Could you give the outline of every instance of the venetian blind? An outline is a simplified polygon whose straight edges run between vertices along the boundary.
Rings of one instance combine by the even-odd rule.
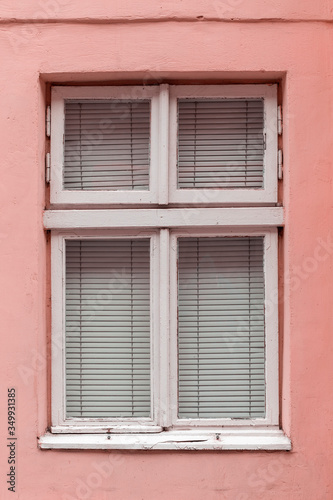
[[[105,101],[97,100],[88,102],[65,102],[64,171],[64,188],[72,190],[149,190],[150,122],[150,101]]]
[[[180,238],[179,243],[179,283],[178,302],[179,311],[178,334],[179,363],[179,418],[252,418],[265,416],[265,338],[264,313],[263,237],[217,237],[215,238]]]
[[[178,188],[263,188],[264,164],[264,112],[263,99],[222,99],[218,100],[206,99],[179,99],[178,104]]]
[[[94,240],[67,240],[66,245],[66,409],[67,417],[111,418],[150,417],[150,296],[149,239]]]

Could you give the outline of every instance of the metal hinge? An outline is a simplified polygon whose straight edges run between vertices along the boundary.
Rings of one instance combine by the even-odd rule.
[[[281,180],[282,180],[283,176],[283,155],[282,150],[278,150],[278,179]]]
[[[282,107],[283,106],[279,105],[277,110],[278,124],[277,122],[278,128],[278,134],[281,135],[282,135],[283,124],[282,117]]]
[[[50,153],[46,153],[45,164],[45,179],[46,183],[50,184]]]
[[[47,106],[46,111],[46,136],[49,137],[50,137],[51,131],[51,110],[50,106]]]

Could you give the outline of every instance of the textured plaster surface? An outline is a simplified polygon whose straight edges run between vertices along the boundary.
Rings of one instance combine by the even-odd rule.
[[[317,20],[332,18],[332,2],[304,0],[206,2],[202,1],[97,2],[60,0],[43,4],[33,0],[17,3],[5,0],[0,5],[0,110],[1,175],[0,180],[0,262],[1,386],[0,499],[59,500],[78,498],[128,500],[258,500],[329,500],[333,498],[332,469],[333,464],[332,331],[332,298],[333,226],[332,222],[333,122],[333,25]],[[134,452],[42,451],[37,448],[37,438],[49,424],[49,305],[47,245],[42,223],[42,212],[45,205],[45,191],[43,178],[45,145],[44,116],[48,82],[89,82],[242,81],[279,81],[284,114],[284,176],[283,199],[286,210],[286,227],[281,241],[283,262],[284,288],[281,301],[281,420],[293,444],[293,452]],[[7,491],[6,396],[8,387],[15,387],[17,392],[18,477],[16,494]],[[219,7],[218,17],[249,19],[248,23],[198,20],[196,16],[215,17]],[[116,24],[80,23],[79,19],[124,19]],[[36,20],[40,10],[57,22],[39,24]],[[17,18],[34,20],[25,24],[6,21]],[[304,19],[298,23],[280,22],[276,20]],[[141,23],[127,22],[139,18],[152,19]],[[163,21],[163,16],[189,19]],[[78,20],[67,24],[62,19]],[[256,22],[258,18],[276,19]]]

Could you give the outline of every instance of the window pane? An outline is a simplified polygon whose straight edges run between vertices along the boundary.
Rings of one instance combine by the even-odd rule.
[[[150,417],[150,290],[149,239],[124,239],[120,240],[67,240],[66,245],[66,409],[67,417],[113,418],[142,417]]]
[[[179,361],[179,418],[253,418],[265,416],[265,338],[264,305],[263,237],[217,237],[215,238],[181,238],[179,242],[178,339]]]
[[[64,175],[64,188],[72,190],[149,190],[150,122],[150,101],[105,101],[97,100],[93,102],[66,102],[65,109],[65,142]]]
[[[221,100],[203,99],[179,99],[178,107],[178,188],[263,188],[264,140],[264,110],[263,99],[225,99]]]

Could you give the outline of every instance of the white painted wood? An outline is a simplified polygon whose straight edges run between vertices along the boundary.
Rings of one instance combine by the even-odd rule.
[[[51,106],[52,110],[51,117],[51,174],[52,178],[50,198],[52,204],[65,204],[70,205],[85,204],[89,205],[94,204],[113,203],[122,204],[145,203],[157,203],[157,182],[159,151],[158,124],[159,108],[159,88],[154,86],[136,87],[52,87]],[[63,186],[64,158],[64,140],[65,100],[92,102],[97,99],[151,100],[151,144],[150,187],[149,191],[87,191],[65,190]]]
[[[44,229],[80,229],[107,228],[111,229],[122,228],[160,228],[167,227],[171,228],[207,227],[213,226],[225,227],[242,226],[251,227],[270,226],[275,227],[284,225],[284,212],[282,207],[251,207],[247,208],[213,208],[159,209],[131,209],[123,210],[119,209],[109,210],[49,210],[44,212]]]
[[[176,231],[171,231],[170,238],[170,380],[169,384],[170,396],[170,414],[172,425],[178,420],[178,239],[179,233]]]
[[[149,180],[149,193],[141,193],[147,195],[148,203],[154,203],[158,201],[159,193],[159,164],[161,152],[160,142],[161,144],[160,135],[160,130],[157,125],[160,120],[161,107],[160,102],[160,93],[158,87],[151,91],[151,108],[150,131],[150,157]],[[130,201],[132,197],[126,196],[125,201]],[[133,198],[133,203],[137,193],[132,192]],[[143,203],[145,198],[141,198]]]
[[[279,421],[279,339],[278,316],[278,234],[277,229],[271,228],[265,237],[265,254],[264,263],[265,285],[265,326],[266,348],[266,366],[265,370],[266,376],[266,414],[267,422],[272,425],[278,425]]]
[[[136,86],[59,86],[52,87],[52,94],[57,96],[62,99],[81,100],[110,99],[148,99],[155,95],[157,95],[159,91],[157,86],[141,86]]]
[[[89,449],[156,450],[181,450],[185,451],[202,450],[213,450],[217,451],[230,450],[264,450],[287,451],[291,450],[291,440],[279,429],[265,429],[229,430],[225,429],[217,431],[211,429],[206,431],[171,431],[154,434],[133,434],[123,435],[105,434],[101,435],[91,434],[68,434],[64,435],[46,434],[39,438],[39,448],[44,449]]]
[[[156,233],[151,236],[151,393],[151,413],[153,421],[157,425],[161,425],[161,406],[160,383],[160,356],[161,350],[160,327],[161,320],[160,317],[160,302],[159,298],[160,288],[160,240],[159,235]]]
[[[114,423],[108,420],[104,422],[102,421],[92,420],[87,422],[67,420],[64,424],[60,425],[51,426],[51,432],[57,434],[82,434],[86,433],[97,434],[101,433],[126,434],[157,433],[162,432],[163,428],[146,419],[134,419],[126,425],[126,421],[124,420]]]
[[[60,194],[63,190],[63,173],[64,151],[64,137],[65,115],[65,102],[63,93],[57,88],[53,88],[51,98],[51,126],[52,134],[50,147],[51,155],[51,167],[52,185],[50,188],[50,200],[52,204],[58,202]]]
[[[259,203],[261,204],[275,202],[276,200],[274,193],[264,189],[231,189],[227,190],[203,189],[190,189],[176,190],[171,188],[169,195],[170,203],[183,203],[189,205],[193,204],[197,205],[218,204],[252,204]],[[274,174],[277,178],[277,169],[275,168],[274,170]],[[275,161],[275,167],[276,167],[276,159]]]
[[[211,203],[268,203],[277,201],[277,85],[234,85],[170,86],[170,170],[169,177],[170,189],[169,198],[172,203],[204,204]],[[216,189],[212,188],[200,189],[178,189],[177,184],[177,98],[247,98],[263,97],[264,101],[265,126],[263,132],[266,138],[266,148],[264,156],[264,189],[251,189],[239,188],[231,189]]]
[[[265,106],[265,128],[264,132],[266,137],[266,146],[264,162],[265,169],[264,186],[265,191],[271,195],[271,200],[277,201],[277,152],[278,148],[277,117],[277,86],[275,85],[269,87],[265,96],[264,102]]]
[[[269,97],[276,94],[276,84],[227,84],[225,85],[170,85],[170,98],[178,97],[181,98],[204,98],[208,97],[219,98],[223,97],[227,98],[258,97]]]
[[[169,164],[168,166],[169,148],[169,85],[163,83],[160,87],[159,114],[159,152],[158,175],[158,200],[160,205],[167,205],[169,200],[168,186]],[[156,163],[152,164],[156,166]]]
[[[178,149],[177,145],[178,137],[178,117],[177,100],[177,96],[175,93],[175,87],[171,86],[169,90],[169,177],[168,181],[169,189],[169,194],[172,199],[177,191],[177,171]]]
[[[63,423],[64,419],[64,411],[65,403],[64,399],[65,389],[65,328],[64,287],[65,257],[64,244],[64,240],[60,235],[52,234],[51,239],[51,271],[52,321],[52,339],[51,348],[52,354],[51,377],[51,388],[52,400],[51,404],[52,420],[53,425],[59,425]]]
[[[160,337],[159,341],[160,345],[158,371],[158,378],[160,382],[160,417],[159,424],[163,427],[168,427],[171,425],[170,410],[170,390],[169,386],[170,382],[170,345],[169,341],[170,329],[170,307],[169,303],[170,299],[170,244],[169,229],[161,229],[160,234],[160,249],[159,298],[159,307],[160,323],[159,327]]]

